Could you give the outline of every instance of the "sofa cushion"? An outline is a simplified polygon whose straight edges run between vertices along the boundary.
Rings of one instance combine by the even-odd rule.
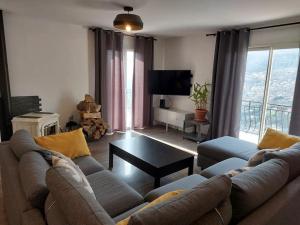
[[[86,176],[91,174],[97,172],[104,170],[104,168],[96,159],[91,156],[84,156],[73,159],[73,160],[79,167]]]
[[[287,163],[282,160],[275,159],[261,164],[232,178],[232,188],[231,199],[233,210],[233,223],[237,222],[266,201],[270,198],[279,190],[286,184],[289,172],[289,168]]]
[[[87,178],[95,194],[97,200],[110,216],[114,217],[134,207],[143,203],[143,197],[127,184],[118,178],[113,174],[110,171],[105,170],[89,175]]]
[[[64,216],[62,212],[59,208],[57,203],[55,201],[51,193],[50,193],[47,198],[45,203],[44,210],[45,217],[48,225],[64,225],[68,224],[68,223],[65,216]]]
[[[288,148],[281,151],[273,152],[272,152],[265,154],[264,159],[266,161],[272,159],[281,159],[285,161],[289,164],[289,181],[290,181],[300,175],[300,143],[297,143],[292,146]]]
[[[89,155],[91,154],[81,128],[76,130],[68,132],[61,133],[53,135],[37,137],[34,138],[37,144],[51,151],[52,150],[59,152],[63,154],[68,157],[73,159],[77,157]]]
[[[153,207],[159,204],[169,200],[185,192],[185,190],[177,190],[175,191],[169,192],[163,195],[146,205],[142,208],[137,211],[141,211],[146,209],[150,207]],[[118,222],[117,225],[128,225],[128,223],[131,217],[131,215],[128,216],[128,217]]]
[[[86,176],[96,172],[104,170],[104,168],[96,159],[91,156],[84,156],[76,158],[72,160],[68,157],[59,152],[47,150],[45,149],[46,150],[42,150],[36,151],[43,156],[43,158],[51,164],[52,164],[52,157],[55,156],[66,160],[70,162],[71,164],[71,161],[77,165],[80,169]]]
[[[232,137],[226,136],[219,138],[205,142],[199,144],[197,149],[199,155],[204,155],[202,156],[208,157],[219,162],[229,158],[235,157],[247,160],[258,151],[257,147],[255,144]]]
[[[207,178],[210,178],[214,176],[219,175],[226,174],[228,171],[241,168],[247,165],[247,161],[239,158],[230,158],[209,167],[202,171],[201,171],[200,175],[201,175]]]
[[[15,132],[11,138],[9,144],[9,146],[14,153],[20,161],[22,155],[25,153],[36,150],[40,150],[43,149],[42,147],[36,144],[33,138],[29,132],[25,130],[19,130]]]
[[[50,167],[49,165],[39,153],[31,151],[23,155],[19,163],[19,172],[22,185],[26,198],[31,204],[33,206],[40,209],[43,209],[45,201],[49,192],[46,183],[46,172]]]
[[[281,149],[287,148],[298,142],[300,142],[300,137],[289,135],[285,133],[269,128],[268,128],[265,133],[262,139],[258,145],[258,148],[261,149],[282,148]]]
[[[216,208],[218,209],[224,202],[228,200],[231,188],[231,179],[223,175],[221,176],[217,176],[203,182],[197,186],[173,198],[133,214],[129,221],[129,225],[160,225],[158,224],[171,225],[177,224],[184,225],[188,225],[201,222],[201,218]],[[229,216],[223,215],[221,219],[220,216],[216,211],[214,215],[220,220],[224,220],[224,224],[228,224],[231,216],[231,210],[229,209]],[[226,222],[224,218],[230,218],[226,220]]]
[[[188,176],[171,183],[168,184],[158,188],[151,191],[147,194],[144,196],[145,201],[150,202],[154,200],[160,196],[168,192],[169,192],[181,189],[186,190],[192,189],[193,188],[201,183],[206,180],[208,179],[204,177],[197,174],[193,174],[195,175]]]
[[[58,166],[51,168],[47,171],[46,180],[47,185],[54,200],[50,205],[58,204],[56,206],[60,209],[68,224],[77,225],[87,224],[100,225],[113,225],[114,222],[109,216],[103,208],[98,202],[88,186],[85,181],[81,178],[80,174],[76,172],[72,167],[59,164]]]
[[[22,225],[46,225],[46,221],[44,220],[44,216],[40,210],[35,208],[30,210],[22,212]],[[59,225],[58,223],[57,225]]]
[[[146,202],[133,208],[113,218],[116,223],[125,219],[132,215],[134,213],[143,208],[150,203]]]
[[[221,202],[218,206],[218,207],[202,216],[201,216],[199,220],[194,222],[192,225],[224,225],[229,224],[232,216],[232,208],[231,203],[229,198],[226,200]]]
[[[299,208],[300,206],[300,177],[298,177],[288,183],[271,198],[266,202],[256,209],[241,221],[239,221],[238,225],[298,225],[300,220]]]

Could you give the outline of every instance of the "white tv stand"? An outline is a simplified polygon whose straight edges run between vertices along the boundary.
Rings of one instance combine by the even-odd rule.
[[[154,107],[154,121],[160,123],[162,123],[166,125],[166,133],[168,130],[168,126],[170,125],[182,130],[183,129],[184,121],[185,120],[194,118],[194,113],[182,110],[171,108],[168,109],[164,108]]]

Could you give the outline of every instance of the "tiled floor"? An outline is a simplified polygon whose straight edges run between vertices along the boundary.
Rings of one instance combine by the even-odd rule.
[[[197,153],[197,146],[196,142],[185,139],[183,139],[182,134],[182,132],[174,129],[168,129],[168,132],[166,132],[165,127],[161,126],[154,126],[156,127],[148,128],[149,129],[136,130],[135,132],[151,137],[164,142],[171,145],[181,149],[184,150],[188,151],[192,153]]]
[[[153,127],[155,128],[140,130],[136,132],[128,132],[125,134],[117,133],[113,135],[104,137],[98,141],[89,143],[90,148],[93,156],[102,164],[107,168],[108,166],[108,152],[109,142],[115,140],[122,139],[127,137],[140,135],[136,133],[138,132],[148,136],[152,137],[177,146],[182,149],[191,152],[196,152],[196,143],[191,141],[182,139],[182,135],[181,132],[171,129],[169,129],[169,132],[165,132],[164,127]],[[142,171],[132,166],[128,163],[117,157],[114,157],[114,167],[112,172],[126,182],[140,193],[143,195],[149,191],[153,189],[153,178]],[[187,169],[186,169],[165,177],[161,181],[161,185],[163,185],[178,179],[187,175]],[[7,225],[4,213],[3,204],[3,198],[1,188],[0,189],[0,225]],[[194,174],[200,171],[195,162]],[[0,181],[1,184],[1,178]]]

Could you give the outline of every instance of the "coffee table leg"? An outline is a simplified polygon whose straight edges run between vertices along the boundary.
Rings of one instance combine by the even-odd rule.
[[[160,187],[160,177],[155,177],[154,188],[156,188]]]
[[[111,148],[109,150],[109,169],[112,170],[113,166],[113,152]]]
[[[194,163],[194,159],[193,159],[190,164],[188,168],[188,175],[192,175],[193,173]]]

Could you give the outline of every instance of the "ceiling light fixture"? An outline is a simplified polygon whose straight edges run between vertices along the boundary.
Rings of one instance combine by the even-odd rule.
[[[133,14],[128,13],[134,10],[132,9],[134,8],[127,6],[125,8],[124,6],[124,11],[127,11],[127,15],[126,13],[120,14],[117,15],[113,23],[114,27],[122,30],[126,30],[127,32],[141,30],[143,29],[143,22],[140,17],[140,16]]]

